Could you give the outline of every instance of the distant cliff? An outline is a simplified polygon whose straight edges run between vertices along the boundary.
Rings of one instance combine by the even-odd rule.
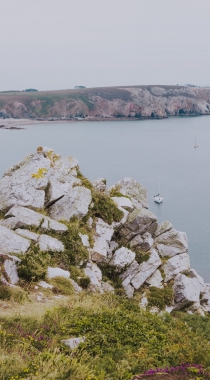
[[[136,118],[140,119],[155,118],[165,118],[169,116],[183,116],[210,115],[210,88],[196,88],[180,86],[162,86],[142,86],[92,88],[68,90],[40,92],[4,92],[0,93],[0,117],[27,118],[49,120],[56,119],[93,118],[93,119],[116,118]]]

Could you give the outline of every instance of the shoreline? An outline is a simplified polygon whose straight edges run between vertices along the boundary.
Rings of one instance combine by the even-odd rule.
[[[121,118],[117,117],[103,118],[98,117],[94,118],[90,118],[66,119],[47,120],[29,119],[23,119],[25,118],[20,119],[8,118],[4,119],[0,118],[0,130],[2,129],[3,130],[7,129],[12,130],[20,130],[27,129],[23,127],[26,127],[30,125],[40,124],[59,123],[65,123],[86,122],[92,122],[97,121],[95,122],[101,121],[99,122],[114,121],[135,121],[156,120],[160,120],[172,118],[185,118],[189,117],[190,118],[202,116],[210,116],[210,115],[204,115],[200,114],[202,115],[197,115],[189,116],[191,115],[181,116],[171,116],[159,118],[155,118],[147,117],[143,118],[125,117]]]

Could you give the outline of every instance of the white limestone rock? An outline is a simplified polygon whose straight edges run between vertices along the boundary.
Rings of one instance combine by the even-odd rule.
[[[188,271],[190,268],[190,261],[189,256],[187,253],[183,253],[175,256],[171,258],[163,265],[163,269],[165,273],[166,276],[164,281],[167,282],[174,278],[177,275],[182,272]]]
[[[62,183],[55,178],[54,176],[50,177],[45,193],[45,207],[48,207],[57,201],[70,191],[72,190],[73,186],[79,186],[83,183],[79,179],[72,175],[68,175],[68,182]]]
[[[89,264],[88,267],[84,268],[84,272],[86,276],[90,278],[90,283],[91,285],[100,287],[101,286],[102,274],[101,270],[98,267],[95,263],[91,263],[93,264]]]
[[[118,243],[114,241],[110,241],[109,244],[109,248],[107,258],[110,259],[111,259],[113,255],[113,251],[117,249],[119,246],[119,244]]]
[[[141,309],[146,310],[146,309],[148,305],[148,300],[146,296],[146,293],[143,293],[142,297],[140,301],[139,306]]]
[[[130,197],[134,207],[139,209],[140,207],[148,208],[147,193],[146,189],[140,184],[135,181],[134,179],[127,177],[123,179],[122,179],[109,189],[110,192],[112,188],[113,189],[116,189],[121,193]]]
[[[50,237],[51,236],[46,235],[42,234],[44,235],[40,235],[38,243],[41,252],[42,251],[47,251],[58,252],[62,252],[64,251],[64,247],[63,243],[58,240],[58,239]]]
[[[130,282],[130,281],[138,271],[140,266],[135,259],[131,264],[120,276],[120,278],[124,281],[126,278],[128,281],[129,284]]]
[[[43,231],[47,231],[51,230],[58,233],[62,233],[66,231],[67,231],[68,228],[63,224],[56,221],[44,215],[24,207],[18,206],[13,206],[7,213],[5,216],[6,219],[3,221],[2,225],[12,229],[16,229],[22,227],[33,227],[37,228],[40,227]]]
[[[173,227],[171,223],[167,221],[163,222],[160,226],[159,225],[156,231],[155,232],[154,236],[157,237],[162,234],[172,229]]]
[[[85,337],[76,337],[78,338],[73,338],[62,340],[60,341],[63,343],[71,349],[72,349],[72,350],[77,348],[80,344],[85,342]]]
[[[49,212],[51,217],[56,220],[64,220],[69,222],[72,217],[75,216],[78,218],[82,218],[87,214],[89,206],[91,202],[92,198],[90,190],[82,186],[76,186],[65,195],[59,200],[50,207],[49,208]]]
[[[183,274],[180,273],[175,277],[174,282],[173,288],[174,292],[174,297],[176,304],[174,308],[174,310],[178,310],[192,302],[198,302],[199,304],[200,290],[200,285],[198,280],[196,277],[192,278],[189,278]]]
[[[159,270],[157,269],[152,275],[152,276],[147,279],[146,282],[149,286],[153,286],[160,289],[163,288],[163,279],[161,274]]]
[[[45,157],[42,153],[36,153],[27,157],[21,162],[17,165],[16,165],[7,172],[6,172],[4,176],[0,182],[0,211],[7,211],[15,205],[17,205],[40,209],[44,207],[45,192],[48,182],[48,174],[51,164],[49,159]]]
[[[136,235],[130,242],[130,244],[129,242],[131,248],[140,247],[143,243],[144,241],[141,235]]]
[[[186,233],[177,231],[173,228],[168,231],[159,235],[155,240],[156,245],[157,243],[159,254],[162,256],[171,256],[171,257],[177,254],[184,253],[188,251],[188,242]]]
[[[98,218],[95,224],[95,234],[100,237],[102,237],[109,242],[110,240],[111,242],[112,235],[113,237],[114,229],[110,225],[105,222],[100,218]]]
[[[87,224],[89,228],[92,228],[93,220],[90,216],[88,220],[87,219]]]
[[[129,198],[125,197],[111,197],[112,200],[116,203],[119,208],[123,208],[128,211],[131,212],[132,212],[134,208],[133,204]]]
[[[111,293],[113,293],[114,295],[115,291],[114,287],[113,287],[107,282],[101,281],[101,288],[106,294],[106,292]]]
[[[98,236],[94,236],[94,244],[93,248],[91,252],[91,259],[94,261],[98,262],[102,262],[106,260],[108,253],[109,249],[109,245],[107,241],[104,237]]]
[[[123,282],[122,280],[122,285],[127,297],[128,298],[132,298],[134,293],[134,289],[132,285],[130,283],[130,279],[128,276]]]
[[[114,254],[109,264],[110,265],[120,269],[125,267],[125,266],[129,265],[134,261],[135,257],[135,253],[129,249],[124,247],[120,247],[122,248],[117,249]]]
[[[34,243],[36,243],[38,240],[40,235],[35,233],[28,230],[22,229],[20,228],[15,230],[15,233],[26,238],[30,240]]]
[[[44,281],[40,281],[38,284],[39,286],[45,289],[49,289],[47,288],[52,289],[53,289],[53,286]]]
[[[100,179],[97,179],[92,183],[95,190],[95,191],[99,192],[103,192],[106,191],[106,179],[102,178],[98,178]]]
[[[81,239],[82,243],[84,247],[90,247],[89,239],[88,235],[79,233],[79,235]]]
[[[17,268],[15,260],[6,259],[4,262],[4,270],[6,273],[7,277],[12,285],[16,285],[18,283],[19,279],[18,272],[17,273]]]
[[[48,279],[49,279],[57,277],[63,277],[67,279],[71,278],[70,277],[70,272],[56,267],[57,268],[49,267],[48,267],[47,271],[47,275]]]
[[[156,250],[154,249],[152,249],[150,257],[148,260],[140,264],[139,267],[134,275],[131,280],[131,284],[135,289],[139,289],[144,283],[156,270],[161,264],[161,261]]]
[[[193,269],[191,268],[188,273],[188,275],[192,278],[197,278],[198,281],[200,286],[200,291],[201,293],[205,293],[206,289],[206,285],[203,278]]]
[[[74,280],[70,278],[71,279],[69,279],[72,284],[74,289],[76,293],[80,293],[82,290],[82,289]]]
[[[150,233],[148,232],[147,232],[142,235],[143,241],[143,243],[139,245],[139,248],[144,251],[146,252],[147,251],[151,249],[153,245],[153,239]]]
[[[143,208],[141,209],[134,209],[134,211],[128,215],[127,221],[126,222],[119,231],[120,235],[124,238],[129,241],[137,235],[141,235],[145,233],[145,232],[149,232],[153,234],[157,227],[157,217],[155,216],[149,211]]]
[[[26,253],[30,246],[30,241],[18,235],[9,229],[3,226],[0,226],[0,252],[1,254],[14,253],[14,254],[21,253]]]

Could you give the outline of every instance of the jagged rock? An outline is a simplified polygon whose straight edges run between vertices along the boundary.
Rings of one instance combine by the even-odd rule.
[[[139,289],[144,283],[156,270],[161,264],[161,261],[156,250],[154,249],[152,249],[150,257],[148,260],[140,264],[139,267],[134,275],[131,280],[131,284],[135,289]]]
[[[90,247],[89,239],[88,235],[79,233],[79,235],[81,239],[83,246],[88,247]]]
[[[0,226],[0,253],[2,254],[13,253],[17,254],[18,253],[26,253],[30,246],[30,241],[18,235],[9,229],[3,226]]]
[[[140,301],[139,305],[141,309],[146,310],[148,304],[148,300],[146,296],[146,293],[143,293],[142,297]]]
[[[23,229],[19,228],[20,229],[16,229],[15,232],[16,233],[19,235],[31,240],[34,244],[35,243],[38,241],[40,235],[35,233],[28,230]]]
[[[47,276],[49,279],[57,277],[63,277],[67,279],[71,278],[70,277],[70,272],[62,269],[60,268],[56,268],[48,267],[47,272]]]
[[[53,286],[44,281],[41,281],[37,284],[41,287],[47,289],[47,288],[52,289],[53,289]]]
[[[135,257],[135,253],[129,249],[124,247],[120,247],[122,248],[117,249],[114,254],[110,262],[109,261],[109,265],[114,266],[120,269],[125,267],[125,266],[129,265],[134,261]]]
[[[53,169],[52,173],[59,182],[64,183],[72,183],[72,176],[76,176],[77,175],[77,171],[79,167],[79,163],[77,159],[74,157],[63,157],[55,155],[53,160],[53,153],[51,156],[51,161],[53,161],[52,165]]]
[[[202,306],[201,306],[200,302],[196,302],[194,303],[187,309],[187,313],[192,312],[193,314],[197,314],[203,316],[205,316],[205,313]]]
[[[109,248],[109,245],[106,239],[102,237],[98,236],[94,236],[94,245],[92,250],[91,251],[91,258],[92,260],[97,262],[101,262],[105,260],[107,256]]]
[[[101,289],[105,292],[113,293],[114,295],[115,291],[114,287],[113,287],[107,282],[101,281]]]
[[[133,204],[129,198],[125,197],[111,197],[112,200],[116,203],[119,208],[123,208],[128,211],[131,212],[132,212],[134,208]]]
[[[58,240],[58,239],[50,237],[51,236],[46,235],[42,234],[44,235],[40,235],[38,243],[41,252],[42,251],[47,251],[58,252],[62,252],[64,251],[64,247],[63,243]]]
[[[148,208],[147,193],[146,189],[132,178],[126,177],[118,182],[108,190],[115,189],[125,195],[129,196],[135,208],[142,208],[140,207]]]
[[[4,270],[6,273],[7,277],[12,285],[16,285],[18,283],[19,279],[18,273],[17,270],[16,262],[18,262],[20,261],[17,257],[16,260],[6,259],[4,262]]]
[[[147,251],[153,246],[153,239],[150,233],[148,232],[147,232],[142,235],[143,241],[144,242],[140,245],[140,249],[146,252]]]
[[[167,282],[174,278],[176,275],[182,272],[188,271],[190,268],[190,262],[189,255],[186,253],[182,253],[184,254],[180,254],[171,258],[163,265],[163,269],[165,273],[166,276],[164,281]]]
[[[130,281],[134,275],[138,270],[139,269],[139,265],[135,259],[130,266],[120,275],[120,278],[124,281],[126,279],[130,280],[129,281],[130,283]]]
[[[0,182],[0,211],[8,211],[12,206],[17,205],[35,208],[44,208],[45,190],[48,183],[48,173],[50,169],[50,162],[49,158],[44,157],[43,153],[36,153],[27,157],[21,162],[17,165],[16,165],[7,172],[5,174],[3,178]]]
[[[86,276],[90,278],[90,284],[96,286],[100,287],[101,286],[102,274],[101,270],[99,269],[95,263],[89,263],[87,267],[83,269]]]
[[[163,279],[161,274],[159,270],[156,270],[152,275],[152,276],[147,279],[146,282],[149,286],[153,286],[159,288],[163,288],[163,284],[162,283]]]
[[[94,220],[90,217],[87,222],[88,227],[91,228],[92,228],[93,221]]]
[[[110,241],[109,243],[109,247],[107,257],[109,259],[111,259],[113,255],[113,251],[117,249],[119,246],[119,244],[118,243],[114,241]]]
[[[171,223],[167,221],[164,222],[159,226],[158,227],[154,234],[155,237],[157,237],[162,234],[172,229],[173,227]]]
[[[82,289],[74,280],[70,278],[71,279],[69,279],[72,284],[74,289],[76,293],[78,293],[82,291]]]
[[[128,298],[132,298],[134,293],[134,289],[130,283],[130,279],[128,276],[123,282],[122,280],[122,285],[127,297]]]
[[[130,242],[130,244],[129,242],[131,248],[140,247],[141,245],[141,243],[142,245],[144,241],[141,235],[138,235],[134,237]]]
[[[157,243],[157,247],[159,254],[163,257],[168,256],[172,257],[178,254],[187,252],[188,250],[188,242],[186,233],[177,231],[173,228],[168,231],[159,235],[155,240],[156,245]]]
[[[100,192],[104,192],[106,189],[106,179],[102,178],[100,178],[96,180],[92,183],[95,190],[95,191]]]
[[[71,191],[73,186],[79,186],[83,183],[79,179],[72,175],[68,175],[68,182],[62,183],[52,176],[49,180],[48,185],[45,192],[45,207],[48,207],[54,203],[61,198],[70,191]]]
[[[63,224],[56,221],[44,215],[24,207],[18,206],[13,206],[7,213],[5,216],[6,219],[0,224],[9,228],[14,229],[21,227],[33,227],[38,228],[39,226],[41,230],[46,231],[52,230],[53,231],[58,233],[62,233],[66,231],[67,231],[68,228]]]
[[[208,291],[202,294],[202,296],[201,301],[200,299],[201,306],[204,311],[209,313],[210,311],[210,292]]]
[[[78,347],[80,343],[84,343],[86,338],[84,337],[80,337],[76,338],[72,338],[63,340],[60,341],[63,343],[71,349],[76,349]]]
[[[56,220],[64,220],[69,222],[72,217],[75,216],[79,218],[83,217],[87,214],[89,205],[90,205],[92,199],[90,190],[82,186],[76,186],[65,195],[53,205],[49,207],[49,212],[51,217]]]
[[[175,278],[173,288],[174,292],[174,296],[176,304],[174,308],[174,310],[178,310],[193,302],[198,302],[199,304],[200,289],[200,285],[198,280],[196,277],[192,278],[188,278],[183,274],[178,274]]]
[[[105,222],[100,218],[99,217],[95,224],[95,234],[98,236],[103,237],[106,241],[110,242],[113,235],[114,231],[114,230],[110,225]]]
[[[188,273],[188,275],[192,278],[197,278],[198,281],[200,285],[200,291],[201,293],[205,293],[206,289],[206,284],[204,283],[204,279],[199,275],[198,274],[194,269],[190,269]]]
[[[134,211],[128,215],[127,221],[119,231],[120,235],[128,241],[130,240],[137,235],[142,234],[146,232],[151,232],[149,233],[153,234],[157,227],[157,217],[155,216],[149,211],[142,208],[143,209],[137,210],[139,209],[134,209]]]

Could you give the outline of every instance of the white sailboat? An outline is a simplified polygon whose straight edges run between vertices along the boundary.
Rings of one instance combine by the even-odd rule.
[[[163,198],[161,194],[160,193],[160,177],[158,174],[158,182],[159,180],[158,185],[158,194],[154,196],[154,201],[159,204],[163,202]]]
[[[194,148],[195,148],[199,147],[197,143],[196,142],[196,135],[195,137],[195,141]]]

